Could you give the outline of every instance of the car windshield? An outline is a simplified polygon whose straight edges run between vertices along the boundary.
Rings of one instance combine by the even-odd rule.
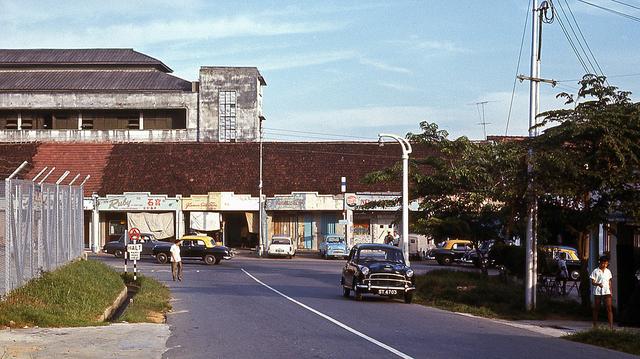
[[[370,249],[361,249],[359,252],[358,263],[372,262],[379,261],[399,263],[404,263],[403,254],[399,249],[391,248],[380,248]]]
[[[343,243],[344,241],[345,240],[341,237],[328,237],[326,241],[328,242],[326,243]]]
[[[273,238],[272,240],[272,244],[276,244],[289,245],[290,243],[290,239],[282,238]]]

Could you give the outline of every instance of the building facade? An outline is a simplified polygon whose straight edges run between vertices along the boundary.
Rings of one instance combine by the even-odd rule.
[[[130,49],[62,49],[0,50],[0,142],[52,141],[145,142],[180,142],[215,141],[232,142],[257,141],[262,115],[262,87],[267,84],[255,67],[201,67],[198,81],[192,82],[171,75],[172,70],[159,60]]]

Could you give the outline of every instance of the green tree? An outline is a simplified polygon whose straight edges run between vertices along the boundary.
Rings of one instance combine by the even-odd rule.
[[[561,212],[566,221],[566,229],[578,237],[578,249],[583,263],[581,291],[583,305],[590,305],[587,261],[589,257],[589,233],[600,223],[605,223],[612,213],[622,213],[629,218],[640,218],[640,197],[638,189],[638,181],[640,170],[640,107],[630,100],[629,93],[608,85],[604,77],[587,75],[580,82],[580,88],[576,96],[561,92],[558,98],[564,98],[567,105],[573,105],[573,108],[550,111],[541,114],[541,127],[552,125],[533,141],[534,155],[534,176],[535,190],[541,203],[548,207]]]

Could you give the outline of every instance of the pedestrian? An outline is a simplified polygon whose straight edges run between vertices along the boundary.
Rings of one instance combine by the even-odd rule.
[[[171,259],[171,263],[172,277],[174,282],[177,277],[178,281],[182,281],[183,276],[182,274],[183,266],[180,254],[180,247],[182,243],[181,239],[176,239],[174,244],[170,247]]]
[[[595,300],[593,311],[593,327],[596,328],[598,320],[598,314],[601,302],[604,302],[607,312],[607,316],[610,329],[613,329],[612,297],[611,283],[612,279],[612,275],[609,269],[608,270],[609,261],[608,257],[602,256],[599,260],[599,266],[592,272],[590,277],[593,288],[593,293]]]
[[[561,287],[560,287],[562,295],[566,295],[566,286],[569,275],[566,262],[566,253],[561,252],[558,257],[557,266],[558,264],[558,272],[556,278],[557,282],[561,283]]]
[[[395,246],[399,246],[400,242],[400,235],[395,231],[394,230],[393,241],[393,245]]]
[[[394,236],[392,235],[390,231],[388,231],[387,234],[384,239],[384,243],[387,244],[392,244],[394,240]]]

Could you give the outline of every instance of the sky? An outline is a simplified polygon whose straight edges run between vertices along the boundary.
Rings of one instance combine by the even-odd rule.
[[[345,140],[376,140],[379,132],[403,135],[409,132],[420,132],[419,122],[435,122],[453,138],[462,136],[481,140],[486,135],[527,135],[529,83],[515,81],[515,74],[528,75],[530,70],[531,19],[527,19],[524,46],[518,70],[518,56],[531,2],[527,0],[480,1],[476,0],[439,1],[424,0],[364,1],[278,1],[270,0],[240,1],[168,0],[54,1],[0,0],[0,48],[131,48],[157,58],[174,70],[174,75],[190,81],[197,80],[200,66],[256,66],[268,84],[264,90],[265,140],[296,141]],[[587,0],[593,4],[634,16],[637,20],[626,18],[576,0],[555,0],[557,15],[552,23],[543,25],[541,77],[562,81],[555,88],[548,84],[541,85],[541,110],[557,109],[565,105],[554,96],[563,91],[576,93],[579,79],[586,73],[562,30],[563,24],[569,34],[582,32],[586,41],[585,52],[592,52],[595,59],[588,68],[600,68],[611,84],[640,95],[640,48],[637,43],[640,27],[640,0]],[[578,25],[569,26],[573,18]]]

